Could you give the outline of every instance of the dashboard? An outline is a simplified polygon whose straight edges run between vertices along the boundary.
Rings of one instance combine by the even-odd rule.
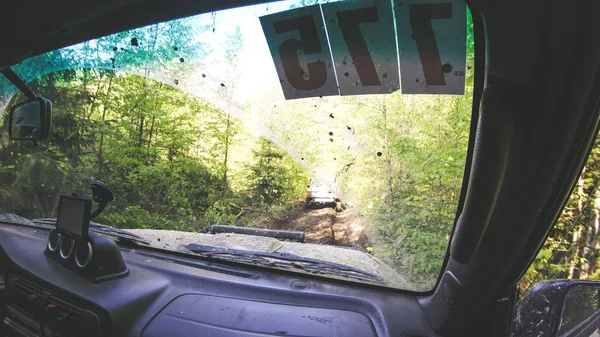
[[[126,276],[95,283],[68,269],[44,253],[50,230],[13,225],[0,224],[0,292],[1,336],[54,336],[129,336],[152,337],[165,336],[176,337],[199,336],[221,337],[238,336],[391,336],[414,337],[436,336],[428,324],[416,298],[410,295],[381,289],[263,268],[250,268],[227,263],[219,263],[190,256],[140,248],[120,247],[121,254],[129,272]]]

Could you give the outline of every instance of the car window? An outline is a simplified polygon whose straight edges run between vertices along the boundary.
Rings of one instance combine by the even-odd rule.
[[[563,211],[540,251],[526,273],[519,282],[519,286],[523,292],[536,282],[549,279],[571,279],[600,280],[598,247],[600,243],[598,233],[600,221],[600,201],[598,191],[600,184],[600,140],[596,139],[590,154],[569,198]]]
[[[394,276],[384,286],[427,292],[434,287],[444,261],[460,196],[470,129],[473,89],[473,38],[470,14],[462,1],[443,1],[433,4],[423,1],[406,2],[404,7],[389,1],[318,2],[307,0],[275,2],[208,13],[131,30],[89,41],[25,60],[12,68],[41,96],[53,101],[53,124],[49,139],[39,145],[9,141],[5,127],[0,132],[0,204],[5,210],[30,219],[56,216],[60,194],[89,194],[89,183],[97,178],[112,189],[116,198],[95,221],[124,229],[167,230],[205,233],[213,224],[304,232],[306,242],[296,254],[315,254],[339,263],[352,263],[332,251],[341,245],[363,253],[372,272]],[[5,109],[25,99],[4,77],[0,81],[0,99]],[[328,195],[317,195],[314,189],[328,188]],[[174,250],[178,246],[161,244],[161,248]]]

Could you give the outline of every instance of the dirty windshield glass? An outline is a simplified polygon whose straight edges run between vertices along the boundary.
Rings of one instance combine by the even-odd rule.
[[[323,272],[321,276],[417,291],[432,290],[440,273],[450,238],[459,199],[469,134],[473,75],[473,42],[470,16],[463,2],[406,1],[399,3],[378,0],[319,3],[305,0],[277,2],[214,12],[156,24],[96,39],[28,59],[12,68],[39,95],[53,102],[52,128],[46,141],[9,141],[7,130],[8,109],[26,98],[3,77],[0,81],[3,121],[0,154],[0,210],[32,220],[57,216],[60,195],[91,196],[90,184],[99,179],[116,197],[93,221],[135,233],[157,248],[200,254],[219,246],[236,250],[227,258],[236,261],[235,252],[285,253],[335,264],[320,265],[308,260],[303,271],[295,265],[270,265],[299,272]],[[275,237],[265,230],[291,234]],[[231,228],[247,230],[231,234]]]

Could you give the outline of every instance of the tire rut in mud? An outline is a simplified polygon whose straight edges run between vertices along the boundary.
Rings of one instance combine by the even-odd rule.
[[[350,210],[338,212],[333,208],[328,207],[317,209],[307,209],[300,206],[291,210],[286,214],[279,218],[266,221],[261,221],[255,224],[256,227],[281,230],[300,231],[305,232],[305,242],[310,243],[344,246],[366,249],[368,242],[365,232],[365,227],[361,220],[361,216]]]

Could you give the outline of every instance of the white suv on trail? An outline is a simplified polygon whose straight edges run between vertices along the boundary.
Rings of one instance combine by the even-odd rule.
[[[316,205],[335,205],[336,211],[341,211],[342,209],[341,203],[337,195],[337,185],[335,177],[313,177],[308,188],[305,205],[306,209]]]

